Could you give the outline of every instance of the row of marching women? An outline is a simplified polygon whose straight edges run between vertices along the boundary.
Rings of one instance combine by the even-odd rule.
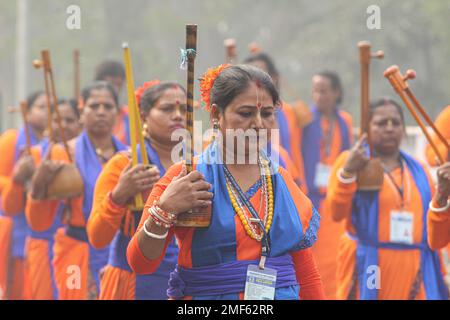
[[[98,66],[94,82],[84,87],[77,99],[52,101],[46,91],[31,94],[24,105],[24,126],[19,130],[9,129],[0,138],[0,289],[1,299],[65,300],[232,299],[373,299],[448,299],[444,258],[450,239],[450,195],[449,108],[435,121],[439,136],[433,135],[425,153],[430,165],[438,166],[436,178],[430,174],[428,167],[400,149],[406,126],[402,105],[392,98],[374,99],[368,108],[366,131],[354,141],[352,116],[342,109],[345,90],[336,72],[320,71],[312,77],[312,103],[309,107],[300,101],[290,104],[283,100],[280,91],[281,77],[272,59],[266,53],[254,52],[240,64],[225,64],[207,70],[198,83],[203,107],[210,115],[212,134],[201,152],[189,159],[190,149],[183,140],[183,161],[174,156],[180,141],[173,138],[177,130],[191,130],[193,117],[193,67],[195,50],[185,51],[189,78],[187,87],[170,79],[152,80],[134,88],[130,63],[125,56],[125,68],[119,62],[107,61]],[[361,189],[363,172],[374,162],[379,165],[381,181],[376,188]],[[232,130],[255,131],[257,139],[239,139],[228,134]],[[279,139],[263,139],[260,134],[266,130],[278,130]],[[126,83],[129,104],[122,107],[119,95]]]

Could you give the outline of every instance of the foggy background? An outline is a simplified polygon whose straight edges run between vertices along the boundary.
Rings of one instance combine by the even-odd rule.
[[[180,69],[180,48],[185,47],[185,24],[190,23],[198,24],[198,40],[196,64],[196,79],[209,67],[225,62],[224,38],[236,38],[239,63],[248,55],[248,44],[255,42],[274,59],[282,77],[281,96],[288,102],[300,99],[307,104],[311,103],[311,78],[315,72],[326,69],[338,72],[345,88],[343,108],[352,114],[357,126],[359,119],[359,59],[357,43],[362,40],[371,41],[373,50],[384,50],[385,60],[373,60],[371,67],[371,98],[388,95],[400,100],[382,74],[391,64],[398,64],[403,72],[410,68],[417,70],[417,79],[410,82],[411,88],[433,118],[450,102],[450,0],[387,0],[383,1],[325,0],[229,0],[225,1],[207,0],[57,0],[0,0],[0,130],[20,125],[19,115],[6,113],[7,106],[18,105],[17,97],[26,98],[16,85],[18,30],[18,5],[20,1],[26,5],[26,28],[22,38],[25,48],[25,80],[22,84],[25,93],[44,88],[42,71],[33,69],[31,61],[40,57],[40,49],[50,49],[58,97],[72,97],[74,89],[72,53],[74,49],[80,50],[81,87],[93,80],[95,66],[105,58],[123,61],[122,42],[128,42],[131,49],[136,87],[153,78],[176,81],[185,85],[186,72]],[[65,11],[69,5],[78,5],[81,9],[81,30],[68,30],[65,24],[69,16]],[[369,15],[366,11],[369,5],[378,5],[381,9],[381,30],[368,30],[366,23]],[[199,97],[198,84],[196,80],[195,99]],[[122,102],[126,102],[125,90],[121,95]],[[201,112],[195,116],[205,119],[206,115]],[[408,115],[408,125],[413,123]]]

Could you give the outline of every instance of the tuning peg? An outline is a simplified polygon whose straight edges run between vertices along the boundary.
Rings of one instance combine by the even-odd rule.
[[[416,78],[416,72],[414,70],[410,69],[408,69],[403,77],[403,80],[408,81],[406,80],[411,80]]]
[[[398,66],[394,65],[390,67],[384,72],[384,75],[390,82],[395,91],[399,93],[405,90],[408,86],[407,82],[404,80],[402,75]]]
[[[361,48],[370,48],[371,46],[370,42],[368,41],[362,41],[358,42],[358,47]]]
[[[19,111],[19,109],[17,107],[13,106],[8,106],[7,108],[7,112],[10,113],[15,113]]]
[[[253,42],[249,44],[248,48],[250,53],[252,54],[256,54],[262,51],[261,47],[255,42]]]
[[[371,53],[371,57],[373,58],[382,59],[384,58],[384,52],[381,50],[378,51],[374,53]]]
[[[399,67],[396,65],[394,65],[385,70],[384,75],[386,77],[388,77],[398,72],[399,72]]]
[[[236,46],[236,42],[235,39],[231,38],[227,38],[229,39],[225,39],[224,42],[224,46],[227,47],[234,47]]]
[[[34,59],[36,60],[33,60],[32,64],[35,69],[38,69],[42,67],[44,63],[43,62],[43,61],[39,59]]]
[[[368,41],[360,41],[359,43],[358,41],[358,46],[360,54],[360,60],[361,64],[369,64],[371,59],[375,58],[378,59],[383,59],[384,57],[384,52],[380,50],[375,52],[371,52],[371,43]]]

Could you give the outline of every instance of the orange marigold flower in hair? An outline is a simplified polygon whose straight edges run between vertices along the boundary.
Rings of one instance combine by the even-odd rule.
[[[140,101],[140,100],[145,91],[150,88],[156,85],[160,84],[160,80],[156,79],[149,81],[144,83],[141,87],[139,87],[135,90],[136,102],[139,107]]]
[[[225,69],[230,66],[232,65],[230,64],[222,64],[215,68],[211,68],[207,70],[200,80],[200,85],[201,99],[204,103],[204,109],[209,112],[210,112],[211,106],[210,102],[211,96],[211,91],[214,84],[214,82],[218,75]]]

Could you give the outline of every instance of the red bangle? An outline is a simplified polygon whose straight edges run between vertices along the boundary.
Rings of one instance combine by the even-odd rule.
[[[158,217],[154,210],[155,210],[154,206],[153,206],[148,209],[148,212],[150,216],[150,217],[157,226],[163,227],[168,229],[174,226],[174,222],[172,221],[161,220],[165,218],[159,217]]]
[[[172,213],[167,212],[161,209],[159,205],[157,200],[155,200],[153,204],[153,208],[154,208],[156,212],[164,218],[171,221],[175,221],[177,219],[177,215],[176,215]]]
[[[113,197],[112,196],[112,192],[111,190],[108,194],[108,199],[109,203],[114,209],[119,210],[123,209],[127,206],[125,205],[120,205],[115,202],[114,201]]]
[[[149,208],[148,207],[148,212],[152,220],[159,226],[166,227],[164,228],[169,228],[173,227],[178,217],[174,214],[168,213],[163,210],[157,205],[157,201],[154,201],[154,205]]]

